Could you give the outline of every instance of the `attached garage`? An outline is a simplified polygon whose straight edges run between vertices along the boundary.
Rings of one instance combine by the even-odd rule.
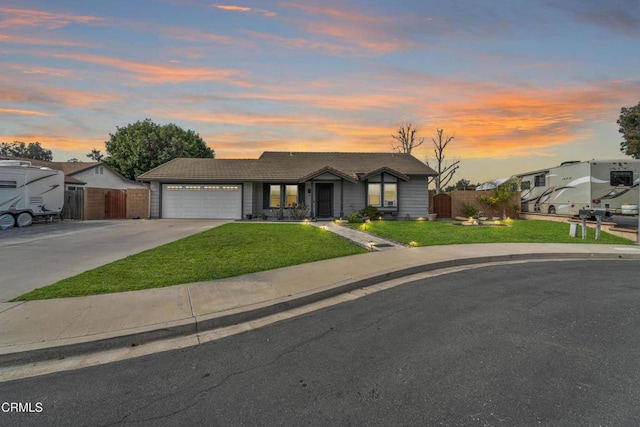
[[[242,185],[216,184],[162,184],[162,218],[217,219],[242,219]]]

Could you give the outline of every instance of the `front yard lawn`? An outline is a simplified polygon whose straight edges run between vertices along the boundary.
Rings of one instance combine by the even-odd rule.
[[[614,244],[634,244],[629,240],[600,231],[600,241],[594,241],[595,229],[587,228],[587,241],[582,241],[580,228],[578,228],[578,237],[574,238],[569,235],[569,224],[565,223],[537,220],[509,220],[500,222],[508,225],[495,227],[481,226],[467,226],[455,225],[451,222],[439,221],[434,222],[414,221],[375,221],[365,224],[350,224],[354,228],[362,230],[366,228],[367,232],[407,244],[422,246],[445,245],[475,243],[591,243]]]
[[[230,223],[123,259],[57,282],[18,297],[16,301],[82,296],[154,288],[223,278],[321,260],[366,252],[365,250],[327,231],[309,225],[291,224],[248,224]]]

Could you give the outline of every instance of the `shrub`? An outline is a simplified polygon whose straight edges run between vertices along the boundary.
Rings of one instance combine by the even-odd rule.
[[[478,215],[479,213],[479,209],[475,206],[472,204],[468,202],[464,202],[462,208],[462,212],[464,216],[469,217],[474,217]]]
[[[362,217],[369,218],[377,218],[381,216],[380,212],[376,207],[369,205],[361,211],[360,210],[360,214]]]
[[[358,212],[353,212],[349,214],[347,218],[348,223],[362,223],[363,221],[363,219]]]
[[[308,214],[308,209],[304,203],[300,203],[302,204],[297,204],[290,207],[289,212],[290,217],[293,219],[298,220],[302,220],[306,218]]]

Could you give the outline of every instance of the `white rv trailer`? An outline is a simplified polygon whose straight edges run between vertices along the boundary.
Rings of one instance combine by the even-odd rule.
[[[44,167],[32,166],[30,161],[14,160],[0,160],[0,229],[6,229],[17,225],[22,227],[31,225],[33,218],[37,217],[47,219],[52,218],[62,211],[64,200],[64,172]]]
[[[608,215],[615,214],[638,214],[640,171],[640,160],[600,160],[564,162],[559,166],[516,175],[520,179],[522,212],[537,212],[555,214],[578,215],[580,210],[604,210]]]

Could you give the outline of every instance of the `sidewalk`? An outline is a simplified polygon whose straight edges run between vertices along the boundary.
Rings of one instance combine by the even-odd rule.
[[[524,260],[593,259],[640,259],[640,248],[631,246],[574,244],[475,244],[466,245],[408,248],[350,256],[219,280],[149,290],[85,297],[0,304],[0,367],[66,357],[107,349],[128,347],[166,338],[184,336],[260,318],[364,287],[418,273],[451,267],[482,263]]]
[[[393,249],[407,248],[407,246],[403,244],[385,239],[377,236],[352,229],[348,227],[338,225],[331,221],[322,221],[310,223],[314,226],[325,229],[346,239],[359,246],[372,252],[377,251],[381,251]]]

